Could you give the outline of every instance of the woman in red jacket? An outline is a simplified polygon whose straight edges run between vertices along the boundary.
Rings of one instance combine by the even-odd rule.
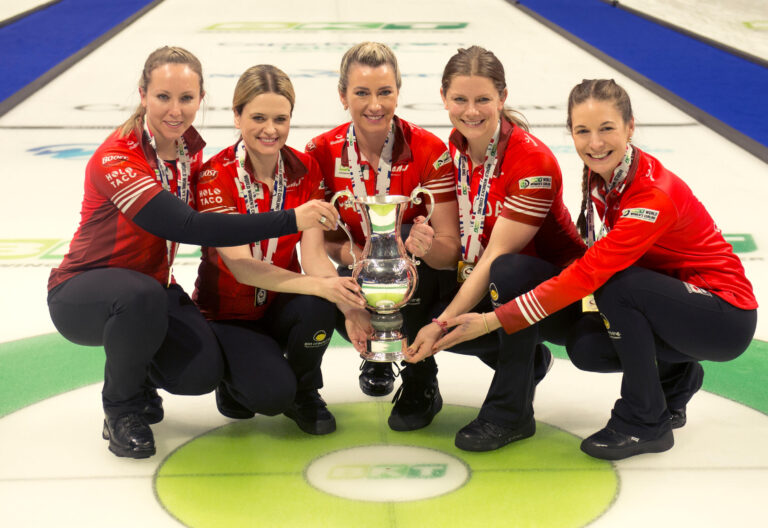
[[[581,449],[593,457],[615,460],[643,453],[667,451],[674,445],[672,429],[685,424],[685,405],[702,384],[703,370],[698,361],[728,361],[745,352],[755,332],[758,305],[741,263],[706,210],[682,180],[662,166],[659,161],[631,144],[634,120],[628,94],[612,80],[585,80],[572,90],[568,104],[568,124],[577,152],[585,164],[583,180],[584,202],[578,224],[590,247],[583,257],[552,278],[527,291],[499,297],[494,312],[465,314],[446,322],[456,328],[435,345],[434,351],[502,327],[507,334],[521,331],[593,293],[599,315],[582,317],[568,347],[569,356],[580,369],[600,371],[623,371],[620,399],[616,402],[606,427],[582,441]],[[592,204],[603,222],[601,229],[596,228]]]
[[[349,277],[340,277],[325,251],[322,231],[313,229],[255,243],[231,247],[204,247],[193,298],[208,319],[222,347],[227,368],[222,382],[216,390],[217,407],[221,413],[232,418],[251,418],[256,413],[270,415],[284,413],[309,434],[326,434],[335,430],[335,420],[317,390],[322,387],[321,361],[331,339],[336,319],[336,304],[345,316],[346,330],[353,343],[364,342],[369,332],[368,317],[358,284]],[[285,73],[272,65],[256,65],[245,71],[236,84],[233,100],[234,120],[241,137],[236,143],[213,156],[197,175],[195,186],[198,211],[250,214],[290,210],[323,196],[322,174],[313,158],[286,145],[295,99],[292,83]],[[297,243],[301,249],[301,264],[298,257]]]
[[[438,294],[440,278],[452,273],[441,271],[454,268],[459,257],[458,210],[453,184],[452,166],[447,147],[437,136],[395,115],[401,81],[397,60],[391,49],[384,44],[363,41],[346,51],[341,62],[338,88],[342,106],[350,112],[351,120],[316,137],[307,144],[306,151],[319,163],[328,197],[341,190],[349,190],[358,198],[376,195],[410,195],[414,188],[421,185],[431,191],[435,200],[434,209],[429,223],[423,222],[429,204],[427,199],[420,205],[406,207],[402,220],[402,237],[406,249],[421,261],[418,271],[418,284],[412,299],[402,310],[405,334],[410,337],[429,320],[428,313]],[[366,240],[360,217],[345,198],[339,201],[340,216],[350,229],[354,242],[350,245],[350,241],[340,230],[326,237],[327,252],[340,266],[340,271],[348,273],[347,265],[352,264],[351,251],[359,260]],[[390,425],[400,429],[412,427],[403,421],[410,421],[411,417],[423,425],[427,424],[442,403],[436,382],[427,387],[428,397],[413,406],[398,393]],[[391,363],[365,362],[361,365],[360,386],[364,393],[375,396],[385,395],[392,391],[394,383]],[[407,366],[403,371],[403,379],[433,379],[438,367],[432,357],[423,362]]]
[[[504,105],[508,94],[503,65],[492,52],[478,46],[458,50],[445,66],[442,79],[441,94],[451,122],[455,127],[450,136],[450,151],[456,167],[456,191],[460,209],[462,253],[455,295],[447,306],[437,304],[436,318],[420,330],[412,345],[417,357],[428,357],[434,344],[440,339],[447,320],[473,310],[490,310],[489,285],[503,283],[506,289],[531,287],[556,274],[585,251],[585,247],[563,201],[561,170],[553,153],[540,139],[530,133],[523,117]],[[494,375],[478,417],[457,432],[454,443],[462,450],[489,451],[534,434],[533,401],[535,386],[545,375],[553,358],[543,341],[565,344],[570,330],[581,311],[570,308],[548,322],[512,336],[499,332],[463,343],[449,351],[477,356],[494,370]],[[420,386],[409,392],[419,395]]]
[[[109,441],[109,449],[118,456],[145,458],[156,453],[151,424],[162,421],[164,413],[156,387],[178,394],[203,394],[214,390],[223,373],[223,360],[215,336],[197,308],[173,277],[172,266],[178,243],[213,245],[239,245],[312,228],[332,229],[337,219],[334,208],[318,199],[294,209],[255,215],[200,214],[190,207],[194,202],[190,179],[201,166],[204,142],[192,125],[204,94],[202,69],[198,58],[183,48],[165,46],[152,52],[146,60],[139,84],[141,103],[132,116],[97,149],[87,165],[80,225],[61,264],[50,274],[48,300],[50,315],[57,329],[65,338],[77,344],[104,347],[106,359],[102,399],[105,415],[102,436]]]

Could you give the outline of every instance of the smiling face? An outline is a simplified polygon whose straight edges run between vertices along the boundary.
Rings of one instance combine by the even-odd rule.
[[[398,92],[395,73],[392,67],[386,63],[376,67],[355,63],[349,69],[346,93],[339,93],[343,106],[349,109],[356,133],[378,135],[388,133],[397,104]]]
[[[634,131],[634,119],[625,122],[615,103],[609,100],[598,100],[591,98],[581,103],[574,105],[571,111],[571,131],[577,153],[590,170],[600,175],[605,181],[609,182],[614,170],[621,162],[626,150],[627,145]]]
[[[500,95],[489,77],[457,75],[451,79],[450,84],[445,92],[441,91],[441,95],[450,120],[453,125],[467,140],[472,150],[484,150],[495,132],[506,98],[506,90]]]
[[[243,108],[240,114],[236,112],[234,117],[235,125],[241,132],[249,156],[265,161],[277,156],[280,149],[285,145],[290,130],[291,108],[291,103],[285,96],[270,92],[266,92],[253,97]]]
[[[146,90],[140,88],[141,104],[146,109],[146,118],[148,127],[156,139],[159,151],[167,149],[192,125],[203,96],[200,89],[200,76],[186,64],[166,63],[152,70]]]

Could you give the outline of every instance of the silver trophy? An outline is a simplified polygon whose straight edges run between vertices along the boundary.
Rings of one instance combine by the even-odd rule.
[[[414,189],[409,197],[400,195],[380,195],[356,198],[350,190],[336,192],[330,201],[333,206],[340,197],[345,197],[362,217],[364,232],[368,234],[361,259],[357,260],[352,249],[354,242],[346,226],[339,224],[350,239],[350,251],[353,261],[349,268],[353,270],[352,276],[358,283],[366,300],[366,308],[372,312],[371,323],[374,329],[374,335],[367,343],[367,360],[377,362],[393,362],[403,360],[408,341],[402,334],[403,317],[398,310],[412,298],[418,279],[416,267],[418,261],[413,257],[408,257],[400,235],[403,213],[409,204],[419,204],[423,201],[417,194],[424,193],[430,197],[431,203],[425,222],[429,220],[434,209],[434,197],[428,189],[420,186]]]

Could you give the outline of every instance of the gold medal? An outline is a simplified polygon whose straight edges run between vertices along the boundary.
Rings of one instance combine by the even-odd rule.
[[[597,312],[599,311],[593,294],[590,294],[582,299],[582,313],[593,312]]]
[[[470,275],[474,268],[474,264],[470,262],[466,261],[459,261],[457,267],[457,281],[462,284]]]

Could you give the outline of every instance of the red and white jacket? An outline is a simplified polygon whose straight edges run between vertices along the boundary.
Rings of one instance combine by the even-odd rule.
[[[635,147],[634,157],[624,184],[606,194],[604,181],[598,177],[596,192],[592,193],[593,200],[608,232],[560,274],[542,283],[532,290],[494,310],[505,331],[513,334],[597,290],[614,274],[633,265],[657,271],[678,279],[696,288],[707,291],[742,309],[756,309],[757,303],[750,283],[746,278],[742,264],[722,235],[707,211],[681,179],[666,169],[653,157]]]
[[[261,318],[276,297],[276,292],[266,291],[266,297],[256,301],[257,288],[239,283],[221,258],[216,248],[204,247],[192,298],[206,317],[212,320],[235,319],[257,320]],[[197,199],[197,209],[201,212],[238,213],[247,214],[245,199],[240,196],[236,182],[238,178],[236,153],[234,144],[220,152],[207,161],[194,180],[194,188]],[[286,184],[283,209],[295,208],[313,199],[323,199],[324,194],[322,178],[316,162],[310,156],[285,145],[281,150],[285,171]],[[296,247],[301,238],[302,232],[279,237],[271,264],[298,273],[301,273]],[[246,170],[256,191],[256,201],[259,213],[270,211],[273,189],[254,178],[249,160],[246,164]],[[261,254],[266,255],[269,240],[261,240]]]
[[[166,240],[155,236],[142,229],[132,221],[135,215],[154,197],[164,189],[156,176],[157,156],[139,126],[125,137],[119,137],[119,130],[111,134],[92,156],[87,164],[80,224],[70,244],[69,250],[59,267],[53,269],[48,284],[49,290],[81,272],[93,269],[110,267],[131,269],[152,277],[164,284],[168,282],[169,266]],[[183,136],[190,156],[190,171],[193,175],[202,166],[202,149],[206,144],[194,128],[190,127]],[[174,162],[166,165],[175,173],[170,182],[170,191],[176,193],[178,172]],[[194,204],[194,195],[190,192],[187,199],[189,206]]]
[[[548,147],[536,137],[502,118],[497,151],[498,160],[490,182],[484,227],[480,240],[482,246],[486,247],[497,219],[501,217],[534,226],[540,226],[532,241],[519,253],[541,258],[556,265],[563,267],[584,253],[585,247],[562,199],[562,175],[555,157]],[[484,172],[483,164],[472,167],[466,140],[455,128],[450,135],[450,152],[456,168],[456,193],[460,193],[459,184],[459,156],[465,156],[471,176],[469,198],[473,204]]]
[[[451,160],[445,144],[434,134],[394,116],[395,129],[389,194],[409,196],[413,189],[420,185],[428,189],[433,193],[436,203],[455,201]],[[355,193],[350,175],[346,141],[350,122],[346,123],[316,137],[308,143],[305,150],[318,162],[326,186],[326,199],[341,190],[347,189]],[[361,247],[365,244],[360,215],[344,200],[339,200],[341,220],[350,228],[355,243]],[[415,216],[426,215],[429,198],[419,195],[423,200],[421,205],[408,205],[403,216],[402,224],[412,224]],[[362,166],[366,168],[364,185],[368,196],[376,195],[376,177],[377,167],[371,167],[367,161],[361,161]]]

